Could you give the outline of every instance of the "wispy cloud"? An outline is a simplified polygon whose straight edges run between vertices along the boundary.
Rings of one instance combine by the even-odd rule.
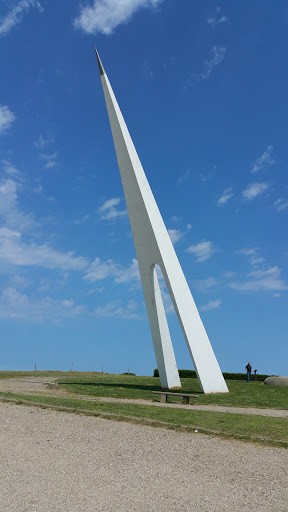
[[[226,188],[221,196],[218,200],[217,202],[217,206],[222,206],[228,202],[233,196],[232,187],[227,187],[229,188]]]
[[[281,291],[288,290],[288,285],[280,276],[281,270],[278,266],[274,266],[264,270],[256,270],[248,274],[246,279],[242,281],[234,281],[229,283],[230,288],[234,289],[238,291],[249,292],[274,291]]]
[[[123,306],[121,302],[110,302],[104,306],[99,306],[94,310],[94,314],[99,317],[110,317],[124,319],[135,319],[139,318],[139,314],[137,312],[137,303],[134,301],[129,301],[127,306]]]
[[[118,25],[128,22],[136,11],[142,8],[153,8],[160,4],[161,0],[95,0],[91,5],[81,6],[79,16],[74,21],[74,27],[80,29],[89,34],[95,34],[99,32],[107,35],[111,34]]]
[[[267,147],[267,148],[264,152],[253,164],[251,169],[251,173],[256,173],[262,170],[275,164],[275,160],[272,159],[271,154],[273,150],[273,146],[271,145]]]
[[[46,139],[40,134],[39,138],[32,142],[35,147],[39,152],[39,157],[44,163],[44,168],[48,169],[52,169],[58,165],[58,153],[57,151],[51,152],[45,152],[43,151],[45,147],[53,143],[54,143],[54,139],[50,138],[46,138]]]
[[[15,165],[14,165],[8,160],[2,160],[1,163],[1,167],[4,172],[14,178],[21,179],[21,174]]]
[[[11,31],[13,27],[21,22],[25,13],[26,13],[32,8],[37,8],[39,12],[43,11],[41,4],[38,0],[22,0],[14,7],[4,16],[0,18],[0,36],[5,36]]]
[[[212,241],[203,241],[195,245],[191,245],[191,246],[187,248],[186,252],[187,252],[195,256],[197,262],[202,262],[206,261],[211,258],[216,251],[216,250]]]
[[[241,254],[247,256],[251,256],[256,254],[256,249],[254,248],[242,248],[234,252],[237,254]]]
[[[265,259],[257,254],[257,249],[255,248],[243,248],[236,251],[234,252],[237,254],[243,255],[248,257],[250,258],[250,262],[252,266],[263,264],[265,261]]]
[[[226,48],[221,46],[213,46],[210,51],[210,55],[209,56],[205,61],[203,67],[203,72],[199,75],[201,79],[205,80],[209,78],[210,75],[214,68],[220,64],[223,60],[225,56],[226,52]]]
[[[216,171],[216,165],[213,165],[210,169],[206,170],[201,170],[200,174],[199,172],[199,177],[202,184],[206,185],[209,181],[213,179]]]
[[[74,256],[72,251],[65,253],[60,252],[45,244],[25,243],[22,239],[22,235],[18,231],[12,230],[6,227],[0,228],[0,259],[3,269],[5,265],[21,266],[26,267],[37,266],[49,269],[56,269],[64,271],[79,271],[87,268],[89,264],[86,258]]]
[[[72,222],[76,225],[80,225],[84,224],[89,220],[90,216],[89,214],[84,214],[86,215],[82,215],[79,219],[77,219]]]
[[[207,23],[211,25],[214,28],[216,25],[225,23],[229,21],[228,17],[224,16],[216,17],[210,17],[207,19]]]
[[[258,256],[252,256],[250,259],[250,261],[251,265],[255,266],[256,265],[262,265],[265,261],[266,260],[262,257]]]
[[[177,229],[168,229],[168,233],[170,237],[172,244],[175,245],[184,237],[186,233],[181,231]]]
[[[138,262],[136,258],[133,258],[132,262],[130,266],[126,268],[119,268],[117,274],[115,278],[115,282],[118,283],[128,283],[140,281],[140,276],[139,271]]]
[[[179,176],[178,181],[177,179],[177,184],[178,186],[182,184],[183,183],[184,183],[190,178],[191,174],[191,170],[189,169],[187,169],[185,173]]]
[[[268,183],[263,182],[261,183],[254,183],[248,184],[246,188],[242,191],[242,195],[245,200],[251,200],[262,195],[270,188],[270,184]]]
[[[229,21],[229,19],[227,16],[223,15],[220,14],[221,10],[221,6],[217,6],[216,11],[216,15],[212,17],[213,16],[211,16],[207,18],[207,22],[213,29],[216,25],[225,23]]]
[[[0,317],[5,318],[26,320],[35,323],[42,322],[47,320],[53,323],[59,323],[64,319],[74,319],[79,315],[84,313],[84,307],[75,305],[73,299],[55,300],[48,296],[38,299],[33,300],[27,295],[21,292],[14,287],[9,287],[4,289],[0,297]]]
[[[211,300],[205,305],[199,307],[199,310],[203,312],[212,310],[217,309],[221,306],[222,302],[220,299],[216,299],[215,301]]]
[[[219,283],[218,279],[217,279],[213,277],[209,277],[209,278],[198,280],[195,283],[194,281],[194,286],[202,292],[206,292],[206,291],[216,287]]]
[[[40,157],[44,162],[44,167],[48,169],[51,168],[53,168],[57,166],[57,161],[58,153],[56,152],[52,153],[42,153],[39,155]]]
[[[87,280],[92,283],[96,282],[96,281],[105,279],[108,277],[114,277],[119,273],[120,265],[114,262],[110,259],[106,261],[101,261],[100,258],[96,257],[93,263],[90,264],[84,277]]]
[[[98,213],[100,217],[100,219],[105,220],[109,220],[114,219],[128,215],[127,214],[127,210],[122,210],[116,207],[118,206],[120,202],[120,198],[112,198],[108,200],[106,200],[103,204],[103,205],[98,208]]]
[[[108,303],[103,306],[99,306],[93,311],[89,311],[84,305],[76,305],[73,299],[69,298],[55,300],[49,296],[33,299],[26,294],[18,290],[15,287],[11,286],[4,289],[0,295],[0,318],[16,319],[27,321],[34,323],[50,322],[56,325],[61,324],[63,320],[69,320],[77,318],[110,317],[122,319],[138,319],[140,316],[138,312],[138,304],[131,300],[127,304],[123,305],[121,301]]]
[[[18,202],[18,192],[21,187],[21,185],[17,180],[10,178],[3,179],[0,183],[0,219],[5,226],[12,229],[17,228],[25,231],[30,229],[38,224],[30,213],[26,213],[19,209]]]
[[[47,145],[54,142],[54,139],[48,138],[45,139],[41,134],[37,140],[33,141],[33,144],[36,148],[37,149],[42,151]]]
[[[2,135],[6,133],[9,129],[13,123],[15,119],[15,116],[11,110],[5,105],[0,105],[0,135]]]
[[[282,198],[278,198],[274,203],[275,208],[278,213],[282,212],[288,209],[288,200]]]
[[[137,259],[133,259],[131,265],[126,268],[110,259],[106,261],[101,261],[100,258],[96,257],[93,263],[90,264],[85,274],[84,279],[92,283],[108,278],[113,278],[116,283],[127,283],[135,281],[139,281],[140,278]]]

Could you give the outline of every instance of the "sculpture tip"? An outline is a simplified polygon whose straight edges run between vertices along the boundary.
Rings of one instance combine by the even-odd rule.
[[[96,48],[96,46],[94,46],[95,51],[98,63],[98,64],[100,75],[104,75],[104,69],[99,56],[98,52]]]

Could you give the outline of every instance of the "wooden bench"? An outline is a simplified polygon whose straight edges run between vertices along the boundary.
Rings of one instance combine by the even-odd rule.
[[[181,396],[184,403],[189,404],[189,399],[192,398],[199,398],[199,395],[189,394],[182,393],[178,393],[166,391],[152,391],[153,394],[160,394],[160,401],[163,402],[167,402],[167,399],[168,395],[177,396]]]

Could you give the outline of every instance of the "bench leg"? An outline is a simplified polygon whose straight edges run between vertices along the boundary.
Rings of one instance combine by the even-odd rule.
[[[164,393],[163,392],[160,396],[160,401],[165,403],[166,401],[167,403],[167,395]]]
[[[189,404],[189,397],[183,396],[182,399],[185,404]]]

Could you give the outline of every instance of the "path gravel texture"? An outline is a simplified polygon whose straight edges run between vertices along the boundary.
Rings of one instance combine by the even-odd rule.
[[[249,512],[253,509],[259,512],[288,512],[288,451],[280,448],[265,447],[196,433],[190,434],[72,414],[45,409],[0,403],[0,510],[4,512],[128,512],[191,512],[195,510],[206,512]]]

